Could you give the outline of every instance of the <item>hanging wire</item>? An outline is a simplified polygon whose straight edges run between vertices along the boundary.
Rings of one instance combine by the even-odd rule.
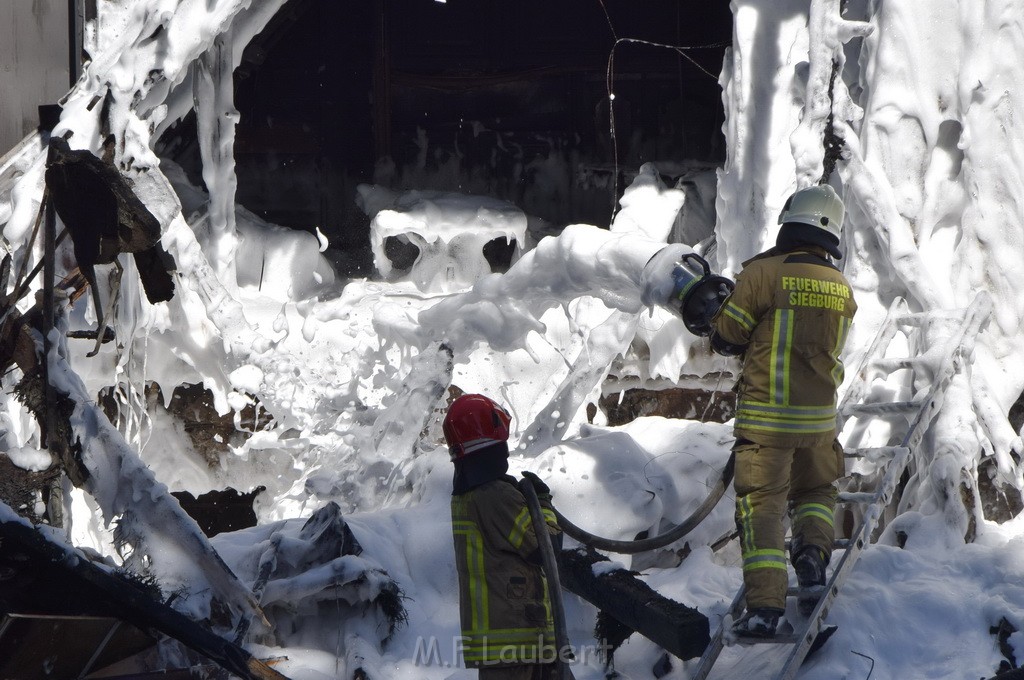
[[[619,157],[615,122],[614,99],[615,51],[623,43],[643,45],[672,50],[695,66],[699,70],[717,82],[719,77],[710,72],[688,54],[687,51],[701,49],[716,49],[728,46],[730,42],[721,42],[692,46],[673,45],[636,38],[619,38],[604,0],[598,0],[607,22],[614,41],[608,57],[606,76],[606,89],[609,106],[609,130],[613,156],[612,220],[617,213],[619,182]],[[701,423],[706,422],[716,397],[720,392],[723,375],[720,374],[714,390],[701,416]]]
[[[706,423],[710,412],[715,403],[715,401],[718,396],[722,392],[721,388],[724,372],[720,371],[719,372],[715,387],[708,399],[708,401],[702,414],[700,420],[701,423]]]
[[[617,39],[618,36],[606,6],[603,0],[597,0],[603,11],[610,30],[612,34],[613,38]]]
[[[729,41],[702,45],[688,46],[673,45],[636,38],[619,38],[607,8],[603,0],[598,0],[606,19],[613,37],[614,42],[608,57],[606,76],[606,87],[609,109],[609,128],[613,159],[613,166],[611,219],[613,221],[618,211],[619,174],[619,153],[616,133],[614,103],[615,96],[614,87],[614,68],[615,52],[619,45],[625,43],[638,44],[673,50],[717,82],[719,77],[710,72],[685,52],[689,50],[708,49],[715,49],[730,45]]]

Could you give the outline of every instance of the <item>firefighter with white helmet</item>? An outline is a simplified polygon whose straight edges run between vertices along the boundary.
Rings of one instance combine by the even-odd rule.
[[[478,668],[481,680],[555,680],[557,674],[554,620],[538,542],[527,504],[514,478],[508,475],[508,441],[511,416],[503,407],[482,394],[464,394],[451,403],[443,423],[443,430],[455,470],[451,503],[452,524],[460,594],[460,614],[463,637],[463,657],[467,668]],[[560,536],[547,486],[534,475],[524,474],[533,483],[551,536]]]
[[[844,214],[844,204],[831,186],[823,185],[800,189],[789,198],[779,217],[780,227],[775,246],[744,263],[732,292],[712,320],[711,345],[716,352],[743,357],[734,430],[736,521],[740,533],[747,612],[732,627],[739,636],[772,637],[784,610],[788,579],[783,520],[789,511],[792,521],[791,559],[801,588],[823,584],[834,540],[833,516],[837,491],[832,483],[844,474],[843,450],[837,439],[837,390],[844,376],[841,355],[857,307],[849,283],[830,258],[841,258],[840,237]],[[804,597],[799,603],[805,614],[815,601]]]

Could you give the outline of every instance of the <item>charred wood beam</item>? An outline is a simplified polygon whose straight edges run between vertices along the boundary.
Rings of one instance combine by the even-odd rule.
[[[845,146],[845,141],[836,131],[834,123],[834,91],[835,81],[840,69],[838,60],[833,58],[828,92],[830,103],[823,134],[823,172],[818,183],[823,184],[827,183],[835,169],[837,162],[841,159]]]
[[[710,642],[710,625],[707,617],[694,609],[662,596],[625,569],[610,570],[595,576],[594,565],[599,562],[609,562],[608,558],[593,550],[562,550],[559,556],[559,570],[562,586],[613,617],[622,624],[642,635],[680,659],[690,659],[700,657]]]
[[[133,254],[144,291],[149,301],[155,303],[170,300],[174,293],[174,283],[171,274],[175,267],[173,260],[160,244],[161,228],[159,221],[136,195],[131,182],[112,165],[97,157],[87,150],[72,150],[65,138],[55,137],[50,139],[45,180],[52,204],[71,236],[77,264],[92,286],[98,315],[103,311],[96,293],[95,264],[112,264],[120,253]],[[105,320],[100,319],[101,328]]]
[[[98,455],[104,458],[103,469],[130,470],[138,483],[151,490],[144,498],[129,503],[115,496],[107,498],[113,505],[111,512],[114,516],[123,514],[135,519],[123,535],[128,543],[143,544],[158,531],[177,549],[188,555],[194,565],[205,573],[218,600],[242,615],[252,616],[269,626],[247,587],[231,572],[195,523],[157,481],[135,452],[87,395],[85,386],[62,357],[58,355],[49,362],[66,378],[56,389],[57,418],[53,420],[57,435],[50,432],[51,448],[59,457],[73,483],[91,493],[105,492],[102,485],[93,485],[90,472],[81,459],[83,447],[94,443]],[[38,404],[46,401],[46,385],[40,370],[41,358],[35,354],[41,343],[34,317],[43,313],[41,309],[34,308],[23,317],[13,309],[6,311],[0,331],[0,369],[6,371],[11,364],[18,363],[25,374],[17,387],[30,404],[35,404],[34,414],[38,419],[43,415]],[[67,297],[72,300],[87,289],[86,280],[76,272],[75,284],[59,284],[58,290],[74,289]],[[81,412],[84,420],[72,422],[72,415]],[[170,546],[160,552],[167,554]]]
[[[116,338],[114,331],[109,327],[105,327],[101,336],[98,330],[84,331],[71,331],[66,334],[67,339],[85,339],[98,340],[102,343],[108,343],[114,341]]]
[[[36,523],[43,521],[44,517],[37,507],[37,493],[42,493],[44,502],[47,499],[47,490],[52,489],[53,484],[59,485],[61,469],[56,465],[52,465],[44,471],[36,472],[17,467],[9,457],[0,453],[0,501],[7,504],[21,515]],[[4,443],[0,438],[0,447]]]
[[[70,420],[74,407],[73,401],[65,394],[51,387],[46,375],[46,361],[39,355],[36,332],[41,333],[46,338],[45,329],[52,326],[52,315],[48,316],[44,310],[54,304],[52,300],[35,305],[23,314],[14,307],[15,300],[8,300],[9,307],[3,311],[3,320],[0,324],[0,373],[4,373],[14,364],[23,371],[23,377],[14,388],[14,393],[36,419],[44,435],[47,447],[58,460],[75,486],[82,486],[90,476],[81,459],[81,447],[73,435]],[[86,290],[87,280],[76,270],[57,285],[60,290],[72,289],[72,300]]]
[[[287,680],[287,678],[264,663],[236,644],[220,637],[168,606],[152,598],[129,581],[111,574],[93,563],[74,549],[54,543],[37,530],[20,520],[0,521],[0,539],[3,543],[3,558],[26,564],[34,564],[40,569],[56,569],[64,575],[63,584],[74,583],[82,590],[92,591],[111,605],[117,616],[143,630],[155,630],[174,639],[238,677],[248,680]]]
[[[74,402],[65,394],[49,386],[41,370],[37,370],[27,374],[14,388],[14,394],[42,425],[45,432],[46,447],[57,459],[73,484],[77,487],[83,486],[90,476],[81,459],[81,445],[73,435],[70,420],[75,408]]]

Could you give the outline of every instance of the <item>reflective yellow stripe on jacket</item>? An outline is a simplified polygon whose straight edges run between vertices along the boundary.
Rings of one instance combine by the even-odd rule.
[[[453,519],[453,532],[456,538],[456,546],[460,537],[465,541],[465,561],[468,573],[468,587],[473,630],[479,630],[487,620],[488,600],[487,584],[485,574],[483,540],[482,536],[474,523],[467,520],[457,520]]]
[[[756,322],[750,313],[736,304],[732,300],[727,300],[721,311],[723,315],[733,320],[749,333],[754,327]]]
[[[528,508],[524,507],[517,516],[514,523],[513,528],[508,538],[509,542],[517,549],[521,547],[526,533],[533,531],[531,516]],[[557,519],[552,509],[542,507],[541,510],[547,524],[551,526],[557,527]]]
[[[840,355],[845,345],[852,323],[852,319],[847,317],[841,317],[839,321],[839,331],[837,335],[837,340],[831,355],[835,363],[835,368],[833,369],[832,376],[833,383],[838,386],[842,384],[844,379],[844,365],[840,358]]]
[[[716,333],[727,343],[745,348],[738,398],[735,426],[738,435],[774,445],[815,445],[834,435],[836,424],[836,392],[843,379],[844,369],[840,358],[857,308],[851,290],[841,272],[831,263],[820,249],[810,247],[796,250],[772,249],[744,262],[734,290],[712,321]]]
[[[477,497],[474,492],[452,497],[451,505],[453,533],[456,553],[456,564],[460,574],[460,597],[462,612],[463,658],[469,668],[498,663],[507,664],[529,663],[552,657],[555,642],[546,582],[541,579],[541,592],[537,594],[537,603],[542,604],[545,624],[537,626],[515,627],[525,622],[513,611],[505,593],[489,593],[489,579],[496,589],[506,582],[504,573],[514,561],[522,559],[513,552],[497,552],[493,546],[506,542],[510,548],[521,549],[528,533],[534,532],[528,510],[525,506],[513,515],[507,515],[505,527],[511,526],[508,534],[494,535],[494,529],[487,537],[475,519],[488,502],[495,502],[495,498]],[[545,518],[550,522],[556,521],[552,511],[544,507]],[[483,526],[493,526],[493,520],[487,520]]]

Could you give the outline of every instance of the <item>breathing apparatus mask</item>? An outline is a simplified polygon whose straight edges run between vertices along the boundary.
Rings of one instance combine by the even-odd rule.
[[[734,282],[723,276],[713,273],[707,261],[698,254],[682,244],[672,244],[658,251],[646,264],[641,278],[642,302],[648,306],[656,304],[670,311],[682,319],[687,330],[697,336],[706,337],[712,333],[711,320],[735,287]]]

